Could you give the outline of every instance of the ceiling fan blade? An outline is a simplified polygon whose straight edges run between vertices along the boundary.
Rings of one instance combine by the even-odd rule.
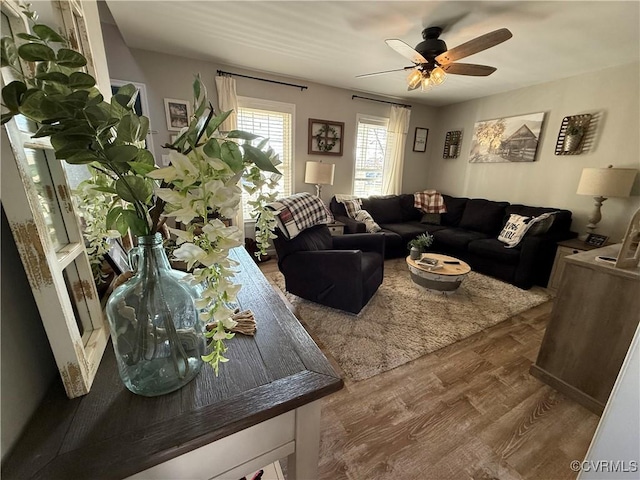
[[[495,67],[491,67],[489,66],[472,64],[460,63],[451,63],[440,67],[448,74],[452,74],[474,76],[486,76],[490,75],[497,70]]]
[[[427,61],[421,54],[416,51],[410,46],[404,42],[398,39],[388,39],[384,41],[387,45],[406,58],[410,60],[417,65],[427,63]]]
[[[437,56],[435,59],[440,65],[445,65],[487,49],[499,44],[507,40],[512,37],[512,33],[508,29],[504,28],[486,34],[471,40],[449,50]]]
[[[409,70],[415,68],[415,66],[409,66],[403,68],[385,71],[371,73],[367,74],[358,75],[354,78],[363,78],[380,75],[395,72],[404,71]]]

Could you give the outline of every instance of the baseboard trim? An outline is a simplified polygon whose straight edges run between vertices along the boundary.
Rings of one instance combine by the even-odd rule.
[[[592,397],[541,368],[535,364],[532,364],[530,368],[529,373],[536,378],[547,384],[556,390],[570,398],[596,414],[601,416],[605,405]]]

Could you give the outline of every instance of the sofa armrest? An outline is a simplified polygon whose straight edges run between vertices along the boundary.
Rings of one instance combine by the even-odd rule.
[[[342,216],[334,215],[335,220],[340,222],[345,225],[344,232],[348,234],[366,233],[366,225],[351,218],[346,216]]]
[[[381,233],[359,233],[361,234],[356,234],[337,236],[332,237],[333,243],[333,248],[339,250],[359,250],[367,252],[375,252],[381,254],[384,258],[385,239],[385,235]]]

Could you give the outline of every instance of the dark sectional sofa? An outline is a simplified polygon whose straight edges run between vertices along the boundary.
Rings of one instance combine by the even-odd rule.
[[[426,231],[435,236],[431,251],[454,256],[469,263],[472,269],[510,283],[524,289],[530,288],[535,284],[546,287],[555,256],[557,242],[575,237],[575,233],[570,231],[572,211],[561,209],[529,206],[482,199],[473,199],[443,195],[447,213],[441,214],[440,224],[423,223],[424,214],[414,207],[414,198],[412,194],[362,198],[362,208],[368,211],[381,228],[385,236],[385,258],[408,256],[407,242]],[[507,248],[497,238],[510,215],[537,216],[549,212],[557,212],[553,223],[547,233],[534,236],[526,235],[517,247]],[[348,217],[344,205],[332,198],[330,208],[336,219],[345,224],[345,233],[362,233],[366,231],[365,225]]]

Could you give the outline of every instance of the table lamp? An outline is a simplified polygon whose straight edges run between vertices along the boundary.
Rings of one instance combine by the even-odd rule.
[[[601,210],[602,203],[609,197],[629,197],[637,171],[636,169],[630,169],[614,168],[611,164],[606,168],[584,168],[578,185],[577,194],[593,196],[595,201],[594,208],[588,219],[588,223],[586,227],[590,234],[594,232],[598,222],[602,219]]]
[[[306,163],[305,178],[305,183],[310,184],[315,184],[316,188],[316,193],[318,197],[321,197],[321,185],[333,185],[335,166],[334,164],[327,164],[319,162],[307,161]]]

